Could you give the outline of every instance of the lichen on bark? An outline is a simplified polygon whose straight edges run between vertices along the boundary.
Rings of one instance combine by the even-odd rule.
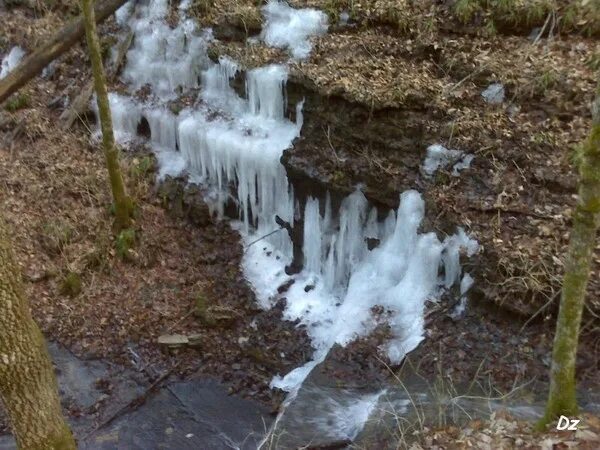
[[[545,413],[537,427],[542,428],[560,415],[571,416],[578,414],[576,395],[575,367],[579,334],[587,284],[589,279],[591,263],[595,247],[596,236],[600,219],[600,83],[592,110],[593,120],[591,134],[580,150],[577,159],[580,178],[577,204],[573,218],[573,228],[571,234],[563,281],[560,306],[555,335],[552,359],[550,391]]]
[[[62,415],[55,375],[47,350],[44,337],[32,318],[22,287],[20,270],[15,262],[4,222],[0,216],[0,397],[8,413],[13,433],[19,449],[28,450],[67,450],[76,449],[74,438]]]
[[[94,8],[91,0],[81,0],[81,6],[84,18],[86,38],[91,62],[99,116],[102,135],[102,140],[115,208],[115,229],[117,233],[130,227],[133,207],[133,202],[126,192],[119,162],[119,152],[116,146],[113,131],[111,114],[106,83],[106,77],[102,61],[100,44],[97,33]]]

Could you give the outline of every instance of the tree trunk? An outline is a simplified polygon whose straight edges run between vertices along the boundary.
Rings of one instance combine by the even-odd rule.
[[[580,150],[578,161],[580,177],[578,201],[573,218],[573,223],[563,282],[561,300],[554,341],[549,398],[544,416],[539,423],[540,429],[560,415],[571,416],[578,414],[576,395],[575,367],[580,325],[585,299],[586,288],[590,273],[591,263],[595,247],[596,235],[600,219],[600,83],[593,107],[593,122],[591,134]]]
[[[93,78],[82,88],[79,94],[71,103],[70,107],[64,110],[59,119],[63,122],[63,128],[68,129],[89,110],[90,102],[94,89]],[[120,44],[117,50],[117,55],[113,65],[112,63],[108,69],[108,79],[111,80],[115,78],[121,67],[125,59],[126,54],[133,40],[133,32],[131,30]]]
[[[110,109],[106,84],[106,78],[101,57],[101,50],[97,34],[95,16],[92,0],[81,0],[81,6],[85,22],[85,31],[92,68],[94,83],[94,89],[96,93],[99,116],[102,133],[102,140],[111,186],[115,208],[115,229],[118,232],[131,226],[132,203],[125,190],[119,162],[119,153],[115,143]]]
[[[13,93],[41,72],[51,62],[69,49],[80,40],[84,33],[84,19],[80,17],[72,22],[48,41],[49,42],[35,51],[29,56],[24,59],[16,68],[0,81],[0,104],[4,101]],[[101,4],[95,6],[97,22],[102,22],[124,4],[128,0],[106,0]]]
[[[31,316],[22,288],[20,271],[14,260],[4,222],[0,217],[0,396],[7,410],[18,447],[23,450],[67,450],[76,449],[75,441],[62,415],[54,371],[47,350],[43,336]]]

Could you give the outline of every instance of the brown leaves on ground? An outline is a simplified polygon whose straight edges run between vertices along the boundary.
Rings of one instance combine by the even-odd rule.
[[[559,431],[553,430],[543,433],[534,432],[532,424],[512,418],[509,414],[501,411],[492,414],[489,420],[475,420],[462,427],[449,427],[437,430],[423,430],[418,433],[418,442],[409,447],[410,450],[421,450],[425,448],[432,450],[451,450],[468,449],[495,450],[520,448],[530,450],[560,450],[565,449],[594,450],[600,446],[600,421],[598,417],[587,414],[582,415],[577,431]]]

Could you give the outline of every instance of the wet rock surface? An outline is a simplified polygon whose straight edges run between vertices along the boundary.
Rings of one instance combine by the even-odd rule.
[[[49,348],[57,372],[60,393],[67,416],[81,449],[97,450],[132,449],[146,450],[156,448],[191,449],[205,448],[216,449],[253,449],[272,420],[269,409],[257,402],[230,395],[226,386],[211,378],[197,378],[186,381],[167,380],[152,390],[150,381],[142,374],[113,365],[103,360],[80,360],[63,347],[52,343]],[[12,450],[16,448],[11,436],[0,433],[0,450]]]
[[[154,448],[191,449],[205,448],[214,450],[237,448],[244,450],[255,449],[271,419],[268,409],[258,403],[228,395],[226,388],[214,380],[208,379],[199,379],[186,382],[177,382],[169,384],[147,400],[143,405],[131,413],[122,416],[107,426],[87,437],[80,447],[84,449],[136,449],[143,450]]]

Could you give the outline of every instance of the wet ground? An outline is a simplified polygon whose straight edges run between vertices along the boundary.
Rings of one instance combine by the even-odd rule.
[[[171,377],[154,386],[144,375],[101,360],[84,361],[76,357],[63,347],[51,343],[50,350],[57,372],[63,404],[80,449],[99,450],[146,450],[162,448],[179,449],[254,449],[272,420],[268,408],[257,402],[230,395],[226,386],[211,378],[202,377],[181,381]],[[0,433],[0,450],[12,450],[16,448],[11,436]]]

